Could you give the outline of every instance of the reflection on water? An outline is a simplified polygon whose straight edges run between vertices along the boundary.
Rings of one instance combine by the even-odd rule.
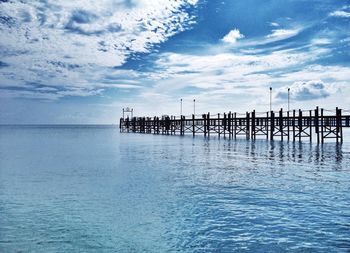
[[[330,143],[322,145],[306,143],[256,141],[217,139],[129,134],[120,134],[114,127],[63,127],[0,128],[0,252],[163,252],[346,252],[350,249],[350,193],[350,145]]]

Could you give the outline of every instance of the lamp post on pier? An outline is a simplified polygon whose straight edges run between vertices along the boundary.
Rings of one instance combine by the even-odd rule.
[[[193,99],[193,104],[194,102],[193,107],[194,105],[193,110],[194,110],[193,113],[195,116],[195,99]]]
[[[180,100],[180,116],[182,116],[182,97]]]
[[[270,111],[272,111],[272,87],[268,88],[270,89]]]
[[[290,109],[290,88],[288,88],[288,112]]]

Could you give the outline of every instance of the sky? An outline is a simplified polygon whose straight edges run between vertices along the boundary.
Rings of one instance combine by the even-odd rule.
[[[132,107],[136,116],[180,115],[180,99],[183,99],[183,115],[193,114],[193,100],[196,100],[196,114],[253,111],[264,112],[269,110],[269,87],[272,87],[272,110],[287,109],[287,91],[290,87],[290,109],[313,109],[318,106],[328,109],[341,108],[350,110],[350,0],[185,0],[40,0],[26,1],[0,0],[0,124],[117,124],[123,108]]]

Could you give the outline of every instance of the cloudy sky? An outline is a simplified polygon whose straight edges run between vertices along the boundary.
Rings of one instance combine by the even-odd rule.
[[[350,110],[350,0],[199,0],[54,0],[36,0],[30,1],[0,0],[0,124],[21,123],[116,123],[124,106],[133,107],[137,115],[146,115],[179,114],[181,97],[183,101],[184,114],[192,114],[192,100],[196,99],[196,113],[233,111],[244,112],[248,110],[267,111],[269,107],[269,86],[273,87],[273,109],[287,108],[287,88],[291,88],[291,108],[311,109],[317,105],[330,109],[337,106]]]

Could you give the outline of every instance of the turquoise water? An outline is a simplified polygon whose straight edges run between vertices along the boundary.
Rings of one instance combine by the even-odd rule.
[[[160,136],[136,134],[120,134],[116,127],[80,126],[64,126],[28,127],[2,126],[0,130],[0,252],[350,252],[350,143],[339,145],[328,143],[322,146],[316,144],[279,142],[213,139],[209,141],[201,137]]]

